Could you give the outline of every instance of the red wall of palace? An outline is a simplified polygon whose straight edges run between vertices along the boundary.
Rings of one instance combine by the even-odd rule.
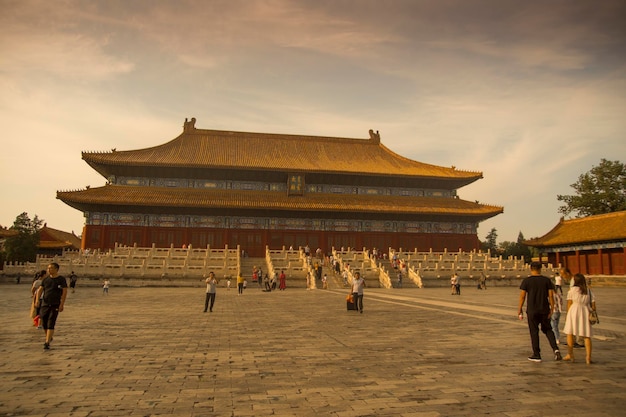
[[[616,248],[612,249],[605,249],[581,251],[563,252],[550,254],[549,261],[555,265],[562,265],[570,269],[573,274],[580,273],[587,275],[626,275],[626,248]]]
[[[274,230],[240,229],[161,228],[153,228],[126,226],[96,226],[88,225],[83,228],[82,248],[99,249],[104,250],[114,248],[116,243],[129,246],[150,247],[154,244],[157,247],[180,247],[191,244],[194,248],[202,248],[208,246],[222,248],[226,245],[232,248],[238,245],[251,256],[264,256],[266,246],[275,249],[292,246],[295,248],[307,245],[313,250],[320,248],[327,253],[333,247],[371,248],[376,247],[384,250],[390,247],[398,249],[425,251],[442,251],[446,249],[450,251],[470,251],[479,248],[479,240],[476,235],[462,234],[427,234],[405,233],[354,232]]]

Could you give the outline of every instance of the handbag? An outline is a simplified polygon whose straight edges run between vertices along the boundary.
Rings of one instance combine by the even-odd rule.
[[[599,324],[599,319],[596,310],[592,308],[592,301],[593,295],[590,289],[589,291],[589,302],[588,306],[589,310],[589,321],[591,325]]]

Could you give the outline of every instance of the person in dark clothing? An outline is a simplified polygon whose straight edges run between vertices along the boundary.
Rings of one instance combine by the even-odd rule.
[[[57,263],[50,263],[47,268],[48,275],[42,281],[41,285],[37,291],[36,302],[41,304],[40,316],[46,336],[45,338],[44,349],[49,349],[53,338],[57,318],[59,313],[64,310],[64,305],[67,294],[67,283],[66,278],[58,274],[59,266]]]
[[[552,329],[550,320],[553,309],[554,297],[554,286],[551,280],[541,274],[541,263],[537,262],[531,262],[531,275],[524,279],[520,286],[520,295],[518,313],[521,320],[523,317],[523,305],[526,300],[526,307],[527,319],[533,352],[533,354],[527,359],[534,362],[541,362],[540,346],[539,339],[539,326],[541,326],[541,330],[546,336],[554,353],[555,360],[561,360],[562,358]]]

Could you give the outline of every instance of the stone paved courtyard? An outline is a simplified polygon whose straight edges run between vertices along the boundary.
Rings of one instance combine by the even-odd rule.
[[[0,289],[2,328],[0,335],[0,416],[335,416],[469,416],[486,415],[515,417],[538,416],[624,416],[626,405],[626,288],[595,288],[601,322],[595,329],[593,365],[585,365],[583,350],[576,349],[580,363],[554,362],[543,334],[544,362],[529,363],[530,344],[527,326],[515,318],[519,289],[512,287],[491,288],[486,291],[464,288],[461,296],[450,296],[448,288],[365,289],[365,314],[345,310],[346,289],[315,290],[293,289],[266,293],[251,287],[240,297],[236,291],[219,288],[214,313],[203,313],[204,290],[200,285],[196,288],[150,288],[112,287],[108,296],[103,296],[99,287],[80,287],[67,297],[66,310],[60,316],[51,351],[43,351],[43,332],[32,327],[29,317],[29,285],[1,284]]]

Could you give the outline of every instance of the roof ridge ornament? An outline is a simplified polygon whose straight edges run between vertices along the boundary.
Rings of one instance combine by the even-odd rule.
[[[184,132],[190,132],[196,130],[195,126],[196,118],[192,116],[191,120],[187,121],[189,120],[186,118],[183,126],[184,130]]]
[[[374,133],[373,129],[370,129],[369,132],[370,140],[375,143],[378,144],[380,144],[380,135],[378,130]]]

